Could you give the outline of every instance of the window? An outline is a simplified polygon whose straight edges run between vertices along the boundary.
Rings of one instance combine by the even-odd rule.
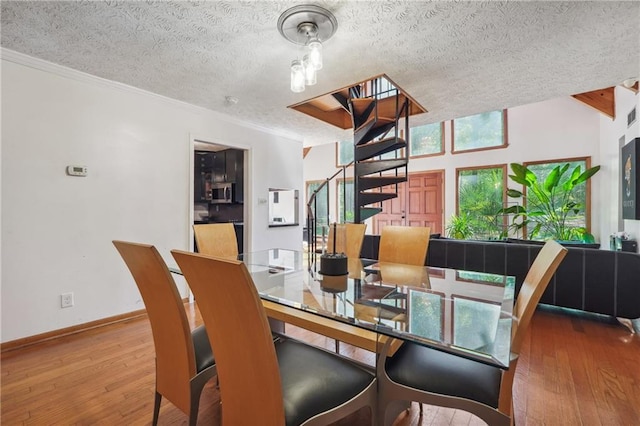
[[[415,157],[422,156],[442,154],[444,151],[443,136],[444,138],[444,123],[434,123],[410,128],[409,152],[411,157]]]
[[[466,238],[477,239],[498,239],[506,225],[504,216],[496,214],[503,206],[506,197],[505,193],[506,165],[475,168],[457,169],[457,204],[458,218],[465,219],[471,235]]]
[[[355,218],[354,203],[355,196],[354,195],[354,183],[353,179],[344,180],[340,179],[337,182],[338,206],[338,222],[343,223],[353,223]],[[345,190],[346,192],[346,199],[345,196]]]
[[[505,109],[502,111],[493,111],[457,119],[452,121],[452,153],[456,153],[477,150],[503,148],[507,146],[507,113]]]
[[[545,162],[536,162],[524,163],[537,177],[538,182],[544,182],[548,175],[556,166],[560,165],[569,164],[568,170],[560,181],[560,185],[570,177],[573,170],[579,165],[582,173],[591,166],[588,158],[573,158],[575,159],[556,160]],[[571,211],[567,217],[565,222],[568,227],[573,228],[584,228],[589,230],[588,189],[587,182],[577,185],[573,192],[572,199],[568,201],[576,203],[577,211]],[[541,227],[540,231],[535,237],[543,240],[553,236],[550,228]]]
[[[313,203],[309,206],[311,213],[315,215],[315,226],[317,235],[322,235],[323,231],[327,234],[328,230],[329,214],[328,209],[327,196],[328,186],[324,185],[316,195]],[[306,199],[308,204],[311,197],[318,188],[327,181],[310,181],[306,183]]]
[[[336,143],[336,163],[337,167],[345,166],[351,163],[354,159],[354,146],[353,141],[340,141]]]

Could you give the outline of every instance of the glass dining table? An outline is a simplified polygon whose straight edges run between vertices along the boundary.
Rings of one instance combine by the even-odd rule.
[[[282,249],[270,249],[240,254],[239,259],[246,265],[269,316],[284,322],[291,322],[348,343],[374,351],[380,347],[380,337],[389,337],[402,341],[413,342],[505,369],[509,367],[512,316],[515,282],[515,277],[460,270],[415,266],[380,262],[364,259],[348,259],[348,274],[339,276],[323,275],[319,270],[319,263],[307,260],[305,252]]]

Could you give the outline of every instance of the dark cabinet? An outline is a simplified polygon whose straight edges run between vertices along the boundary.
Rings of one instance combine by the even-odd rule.
[[[234,188],[235,193],[234,196],[234,202],[243,203],[244,175],[244,151],[231,149],[225,151],[226,155],[226,174],[227,182],[235,183]]]
[[[214,152],[204,151],[195,151],[194,168],[194,202],[210,202],[212,185],[216,183],[235,183],[233,201],[239,203],[243,203],[244,185],[244,151],[232,149]]]
[[[211,187],[213,167],[213,158],[210,152],[204,152],[196,151],[194,161],[194,202],[209,202],[211,199]]]
[[[226,151],[220,151],[218,152],[212,153],[213,173],[213,181],[216,183],[228,182],[227,178],[226,165]]]

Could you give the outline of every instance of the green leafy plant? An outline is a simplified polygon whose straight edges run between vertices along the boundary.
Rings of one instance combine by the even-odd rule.
[[[561,240],[581,240],[587,242],[593,242],[593,237],[584,227],[572,225],[570,218],[584,212],[584,206],[576,195],[577,187],[588,180],[600,170],[600,166],[595,166],[582,172],[580,165],[576,166],[570,175],[565,176],[571,164],[558,165],[554,167],[543,182],[539,182],[537,177],[528,167],[513,162],[510,166],[514,174],[508,176],[511,180],[522,185],[526,188],[526,194],[518,190],[512,189],[507,189],[507,195],[512,198],[520,198],[525,200],[526,207],[521,205],[511,206],[500,210],[498,214],[513,214],[513,219],[508,229],[517,232],[527,226],[528,238],[533,239],[537,237]]]
[[[447,236],[451,238],[460,239],[467,239],[472,236],[474,232],[472,227],[470,217],[464,212],[459,215],[454,214],[450,217],[449,222],[446,228]]]

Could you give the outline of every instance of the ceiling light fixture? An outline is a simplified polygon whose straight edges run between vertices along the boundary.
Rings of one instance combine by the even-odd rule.
[[[287,10],[279,17],[277,26],[280,33],[287,40],[298,45],[304,46],[305,51],[301,59],[297,58],[291,62],[291,90],[296,93],[304,91],[306,86],[314,85],[317,81],[317,71],[323,68],[322,49],[322,42],[326,42],[337,31],[337,21],[334,15],[326,9],[313,5],[298,5]]]

